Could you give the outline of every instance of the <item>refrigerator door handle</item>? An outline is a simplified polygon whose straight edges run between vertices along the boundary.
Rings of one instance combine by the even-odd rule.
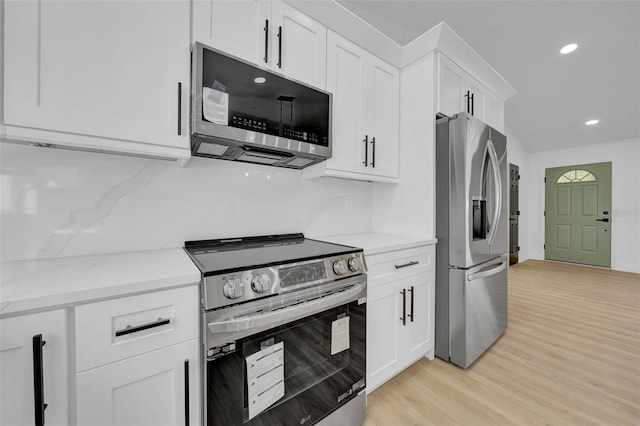
[[[488,277],[496,274],[504,270],[507,266],[507,262],[505,258],[500,258],[497,266],[490,269],[479,272],[474,273],[467,275],[467,281],[471,282],[471,281]],[[488,266],[492,265],[490,263]]]
[[[493,142],[489,139],[487,142],[487,151],[492,165],[493,171],[494,181],[495,203],[492,220],[490,224],[488,239],[489,246],[493,244],[497,232],[497,228],[500,215],[502,200],[502,185],[499,167],[499,163]]]

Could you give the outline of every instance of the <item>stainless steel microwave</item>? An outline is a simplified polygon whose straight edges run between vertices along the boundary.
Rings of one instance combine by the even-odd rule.
[[[331,124],[332,94],[293,80],[199,43],[195,43],[192,52],[192,102],[191,143],[192,155],[220,159],[233,160],[299,169],[309,166],[331,157]]]

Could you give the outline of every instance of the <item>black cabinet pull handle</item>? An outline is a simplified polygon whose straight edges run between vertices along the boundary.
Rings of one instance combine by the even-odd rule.
[[[189,420],[190,416],[189,409],[189,361],[187,358],[184,362],[184,381],[185,389],[184,393],[185,397],[185,426],[189,426],[190,422]]]
[[[153,322],[148,323],[133,327],[134,326],[128,325],[123,329],[115,331],[115,336],[118,337],[125,335],[134,333],[152,328],[170,324],[171,320],[168,318],[164,319],[159,317],[158,320]]]
[[[44,426],[45,422],[45,410],[48,406],[44,401],[43,353],[42,348],[47,343],[43,339],[42,334],[34,335],[32,339],[33,363],[34,396],[34,406],[35,426]]]
[[[180,135],[182,134],[182,83],[178,81],[178,111],[177,134]]]
[[[403,297],[403,305],[402,316],[400,319],[402,320],[403,324],[403,326],[406,326],[406,289],[403,289],[400,293]]]
[[[472,93],[470,97],[471,101],[471,114],[473,117],[474,113],[474,94]]]
[[[602,219],[596,219],[596,221],[604,222],[608,223],[609,222],[609,218],[604,218]]]
[[[467,113],[470,113],[470,91],[467,91],[465,97],[467,100]]]
[[[265,31],[265,46],[264,51],[265,49],[264,62],[268,64],[268,54],[269,34],[269,21],[267,18],[265,21],[264,33]]]
[[[367,168],[368,164],[368,143],[369,145],[368,139],[368,135],[365,135],[365,137],[363,141],[364,143],[365,153],[364,158],[365,156],[363,163]]]
[[[277,64],[278,68],[282,68],[282,26],[279,26],[278,35],[277,34],[278,40],[278,51],[279,49],[278,56],[278,62]]]
[[[372,143],[372,160],[371,164],[372,168],[375,168],[375,154],[376,148],[375,141],[375,137],[373,137],[372,140],[371,145]]]
[[[399,265],[395,265],[395,269],[399,269],[415,265],[419,264],[419,261],[411,261],[405,264]]]
[[[409,291],[411,294],[410,308],[410,312],[411,312],[409,316],[410,316],[411,322],[414,322],[414,286],[411,286],[410,290]]]

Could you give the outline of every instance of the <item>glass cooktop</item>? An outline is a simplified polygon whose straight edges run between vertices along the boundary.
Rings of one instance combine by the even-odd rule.
[[[185,242],[185,249],[195,263],[205,276],[261,267],[265,267],[291,263],[362,251],[363,249],[305,238],[302,233],[239,238],[212,240],[190,241]]]

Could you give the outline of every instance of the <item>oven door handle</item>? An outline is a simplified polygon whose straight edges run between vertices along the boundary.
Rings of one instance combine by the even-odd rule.
[[[258,327],[263,328],[266,326],[274,325],[287,321],[292,321],[353,301],[357,300],[357,296],[366,288],[364,283],[353,284],[351,288],[307,302],[296,304],[279,310],[227,319],[220,321],[209,322],[207,325],[211,333],[239,332],[254,329]]]

